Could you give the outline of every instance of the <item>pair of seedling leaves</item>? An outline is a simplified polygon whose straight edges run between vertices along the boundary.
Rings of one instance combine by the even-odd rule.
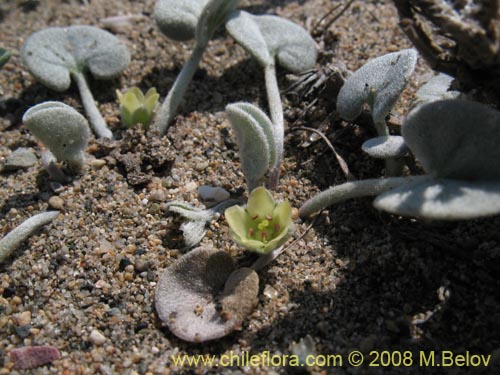
[[[284,124],[282,107],[275,69],[276,62],[291,73],[298,73],[314,67],[317,55],[315,42],[303,28],[285,19],[270,15],[255,16],[243,11],[233,11],[239,1],[235,0],[160,0],[156,3],[155,16],[158,25],[165,35],[175,40],[187,40],[195,38],[195,46],[191,56],[184,66],[159,110],[153,126],[162,134],[167,130],[185,91],[196,69],[209,40],[217,27],[224,23],[229,34],[263,65],[270,112],[270,118],[256,106],[248,103],[240,103],[232,104],[227,107],[227,112],[235,130],[240,148],[240,157],[249,192],[259,185],[267,172],[271,171],[270,186],[276,186],[279,175],[279,166],[283,157]]]
[[[130,61],[130,54],[126,46],[110,33],[95,27],[87,26],[73,26],[69,27],[53,27],[41,30],[35,33],[28,38],[22,51],[22,60],[31,73],[43,84],[54,91],[63,92],[70,87],[72,79],[77,83],[82,102],[92,127],[97,136],[112,139],[113,135],[100,114],[88,85],[86,76],[88,72],[96,79],[105,80],[117,77],[128,65]]]
[[[376,208],[400,215],[443,220],[471,219],[500,213],[500,173],[496,165],[500,152],[500,112],[485,105],[467,100],[455,99],[440,100],[441,98],[458,97],[460,93],[448,90],[451,78],[438,75],[417,93],[418,104],[407,117],[402,127],[402,137],[386,135],[367,141],[362,147],[372,156],[384,158],[399,158],[409,149],[420,162],[426,174],[422,176],[408,177],[394,177],[355,181],[333,187],[306,201],[299,210],[299,214],[304,217],[343,200],[364,196],[377,196],[374,202]],[[408,50],[386,55],[367,64],[349,78],[339,94],[337,108],[341,116],[347,119],[353,119],[361,112],[364,102],[369,104],[375,124],[382,122],[405,85],[395,83],[405,81],[410,64],[406,62],[412,50]],[[394,80],[388,85],[391,76]]]

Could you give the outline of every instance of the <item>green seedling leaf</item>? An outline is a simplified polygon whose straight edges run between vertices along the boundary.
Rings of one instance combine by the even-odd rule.
[[[82,165],[84,158],[84,152],[87,146],[90,134],[88,122],[83,116],[70,106],[60,102],[45,102],[31,108],[25,112],[22,120],[26,126],[50,151],[58,160],[68,163],[71,167],[78,168]]]
[[[234,11],[226,24],[226,28],[236,41],[241,45],[264,66],[271,64],[276,59],[281,66],[293,73],[297,73],[305,71],[314,67],[317,57],[317,50],[315,42],[305,29],[292,22],[277,16],[269,15],[262,15],[256,16],[243,11]]]
[[[354,120],[361,112],[365,103],[371,107],[373,120],[376,124],[385,122],[385,118],[392,108],[398,99],[401,93],[407,84],[410,76],[414,70],[417,60],[417,53],[415,49],[408,49],[397,52],[390,53],[372,60],[367,63],[350,76],[346,80],[339,93],[337,100],[337,110],[341,117],[347,120]]]
[[[248,188],[251,191],[260,184],[276,157],[273,126],[267,115],[255,106],[249,103],[235,103],[227,106],[226,111],[235,132],[237,139],[242,169],[246,179]]]

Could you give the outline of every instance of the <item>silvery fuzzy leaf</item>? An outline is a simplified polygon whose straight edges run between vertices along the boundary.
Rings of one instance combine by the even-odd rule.
[[[271,15],[262,15],[256,16],[243,11],[239,11],[232,14],[226,26],[227,30],[235,39],[239,43],[263,65],[267,65],[272,62],[268,56],[275,58],[282,67],[293,73],[299,73],[305,71],[314,67],[317,57],[317,51],[316,44],[307,31],[300,26],[292,22],[280,17]]]
[[[182,231],[185,245],[189,248],[191,248],[199,244],[205,235],[206,233],[205,227],[207,223],[206,221],[187,221],[182,224],[180,228]]]
[[[83,158],[83,153],[87,146],[90,134],[89,125],[87,121],[81,114],[71,107],[61,102],[45,102],[28,109],[23,116],[23,122],[26,126],[50,151],[59,161],[65,161],[78,164]]]
[[[416,92],[416,96],[417,100],[414,104],[415,106],[435,101],[449,99],[458,99],[463,95],[458,91],[450,90],[451,85],[454,79],[454,78],[444,73],[440,73],[432,77],[429,81],[428,81]]]
[[[71,81],[70,73],[80,73],[88,69],[93,76],[98,79],[110,79],[115,77],[127,67],[130,61],[130,54],[126,46],[117,38],[107,31],[91,26],[71,26],[66,28],[58,27],[46,28],[31,35],[27,40],[21,53],[23,62],[31,73],[44,85],[56,91],[64,91],[69,88]]]
[[[402,157],[408,153],[408,148],[405,143],[403,137],[399,136],[380,136],[368,140],[364,142],[362,146],[362,150],[372,157],[382,159],[394,158],[398,158]]]
[[[166,204],[165,208],[168,210],[179,214],[190,221],[194,221],[209,222],[213,220],[215,213],[210,210],[198,208],[191,205],[185,202],[181,201],[174,201]]]
[[[154,11],[154,16],[157,24],[163,34],[172,39],[179,41],[185,41],[194,38],[197,25],[204,6],[208,3],[209,0],[157,0]]]
[[[372,60],[367,63],[347,78],[339,93],[337,100],[337,110],[341,117],[347,120],[354,120],[361,112],[365,103],[369,104],[372,110],[372,116],[375,123],[379,123],[384,121],[385,117],[390,111],[398,99],[401,93],[407,84],[410,76],[414,70],[417,59],[417,53],[415,49],[407,49],[398,52],[390,53]]]
[[[0,240],[0,264],[13,253],[24,241],[41,227],[53,221],[58,215],[60,211],[49,211],[37,214],[27,219],[22,223],[7,234]]]
[[[249,191],[258,186],[272,164],[276,159],[275,143],[273,133],[273,126],[267,115],[258,108],[249,103],[235,103],[227,106],[226,111],[235,132],[237,139],[242,169],[246,179]]]
[[[228,253],[209,248],[197,248],[186,254],[172,264],[160,277],[155,295],[155,305],[159,318],[167,324],[171,332],[181,339],[191,342],[202,342],[219,338],[227,335],[236,329],[241,329],[241,325],[246,317],[252,312],[258,302],[259,280],[256,272],[248,268],[235,269],[234,261]]]
[[[462,100],[445,100],[422,105],[413,110],[408,116],[402,128],[402,133],[406,143],[420,162],[425,170],[434,177],[464,180],[500,180],[500,169],[497,164],[500,159],[500,112],[479,103]]]
[[[457,220],[472,219],[500,213],[500,182],[471,182],[447,179],[434,179],[430,178],[425,181],[418,181],[407,184],[382,194],[375,199],[374,204],[376,208],[400,215],[443,220]]]
[[[206,44],[217,28],[224,23],[230,14],[238,4],[239,0],[209,0],[201,12],[198,23],[196,28],[195,35],[197,42],[201,44]]]
[[[265,66],[273,63],[274,60],[269,53],[267,44],[260,30],[258,25],[254,20],[254,16],[244,11],[233,11],[225,25],[225,26],[230,35],[254,57],[261,65]]]

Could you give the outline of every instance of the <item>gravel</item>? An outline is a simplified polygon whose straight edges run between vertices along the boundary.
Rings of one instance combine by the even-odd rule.
[[[226,104],[246,99],[267,111],[262,71],[221,29],[210,44],[179,113],[165,137],[148,138],[141,129],[121,129],[116,91],[138,85],[143,91],[155,85],[163,99],[193,45],[169,41],[150,20],[155,1],[66,1],[46,0],[30,11],[13,0],[1,3],[0,40],[14,55],[0,72],[2,101],[0,123],[0,161],[22,146],[33,149],[39,158],[43,150],[19,120],[27,108],[44,100],[60,100],[84,112],[75,86],[61,95],[42,86],[20,65],[19,52],[28,35],[44,27],[80,24],[100,25],[99,19],[127,15],[130,26],[111,27],[132,52],[132,61],[123,76],[110,82],[90,82],[100,110],[118,140],[110,142],[92,140],[87,150],[87,163],[80,174],[55,189],[39,165],[0,174],[0,233],[1,237],[30,216],[58,205],[63,211],[58,218],[31,237],[0,267],[0,374],[24,374],[14,369],[9,354],[15,348],[46,345],[59,349],[62,358],[33,370],[31,374],[157,374],[194,373],[188,369],[175,369],[169,358],[173,354],[259,353],[268,350],[273,354],[291,353],[307,343],[306,351],[324,354],[346,354],[351,350],[408,350],[413,352],[437,350],[494,354],[492,361],[500,362],[499,217],[458,223],[421,222],[377,212],[368,199],[344,202],[308,221],[297,221],[296,242],[259,275],[261,288],[258,305],[238,333],[202,346],[181,341],[162,326],[153,307],[154,294],[159,275],[185,252],[178,216],[163,213],[163,204],[180,199],[200,207],[197,189],[203,185],[225,188],[235,199],[244,195],[245,188],[232,131],[223,111]],[[327,135],[356,178],[379,177],[384,164],[363,154],[361,144],[374,135],[374,130],[360,121],[350,125],[335,117],[329,85],[305,98],[288,95],[284,102],[287,131],[283,172],[275,198],[289,200],[294,208],[322,189],[346,180],[328,145],[300,126],[314,127]],[[324,33],[313,30],[320,49],[320,65],[344,63],[349,70],[356,70],[370,58],[411,46],[397,27],[397,13],[389,1],[357,1]],[[242,1],[242,8],[253,12],[278,14],[312,29],[334,4],[328,0],[274,1]],[[227,252],[241,265],[251,264],[256,256],[240,249],[231,241],[224,217],[211,223],[202,243]],[[349,374],[442,374],[441,368],[355,368],[344,365],[338,368],[311,369],[314,373]],[[391,119],[406,114],[416,88],[429,78],[429,70],[421,60]],[[289,373],[288,368],[231,368],[223,373],[263,374]],[[292,82],[280,70],[279,81],[282,90]],[[222,369],[199,369],[195,373],[218,372]],[[449,373],[461,374],[462,368],[451,368]],[[398,133],[398,121],[393,121],[392,132]],[[480,374],[495,373],[490,367]]]

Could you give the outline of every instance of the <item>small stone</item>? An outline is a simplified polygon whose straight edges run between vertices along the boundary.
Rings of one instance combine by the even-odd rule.
[[[101,346],[105,343],[106,339],[106,338],[102,333],[97,330],[92,330],[89,336],[89,341],[93,344],[97,346]]]
[[[150,266],[150,262],[139,259],[135,263],[135,270],[140,273],[148,270]]]
[[[277,298],[278,294],[277,290],[270,285],[268,284],[266,284],[263,293],[267,298],[272,299]]]
[[[52,196],[49,200],[48,202],[49,206],[50,207],[57,210],[62,210],[64,206],[64,200],[58,196]]]
[[[208,162],[198,162],[200,163],[196,163],[195,168],[196,171],[203,171],[208,168],[209,164]]]
[[[49,184],[50,187],[53,192],[58,193],[59,193],[64,190],[64,186],[58,182],[52,181]]]
[[[221,187],[215,187],[204,185],[198,189],[198,193],[200,200],[208,206],[213,205],[228,199],[230,197],[230,193]]]
[[[4,166],[4,170],[15,170],[28,168],[36,164],[38,160],[33,150],[29,148],[21,148],[23,147],[17,149],[9,155],[6,159]]]
[[[31,320],[32,316],[31,311],[25,311],[18,314],[15,314],[13,318],[13,323],[17,326],[25,326],[31,323]]]
[[[106,165],[106,161],[103,159],[95,159],[91,161],[90,164],[93,168],[99,169]]]
[[[38,367],[51,362],[55,360],[60,358],[61,354],[57,348],[50,346],[31,346],[27,347],[19,348],[11,350],[10,355],[11,359],[14,364],[13,369],[30,369]]]
[[[166,200],[166,194],[164,190],[158,189],[152,191],[148,198],[149,201],[156,202],[162,202]]]

